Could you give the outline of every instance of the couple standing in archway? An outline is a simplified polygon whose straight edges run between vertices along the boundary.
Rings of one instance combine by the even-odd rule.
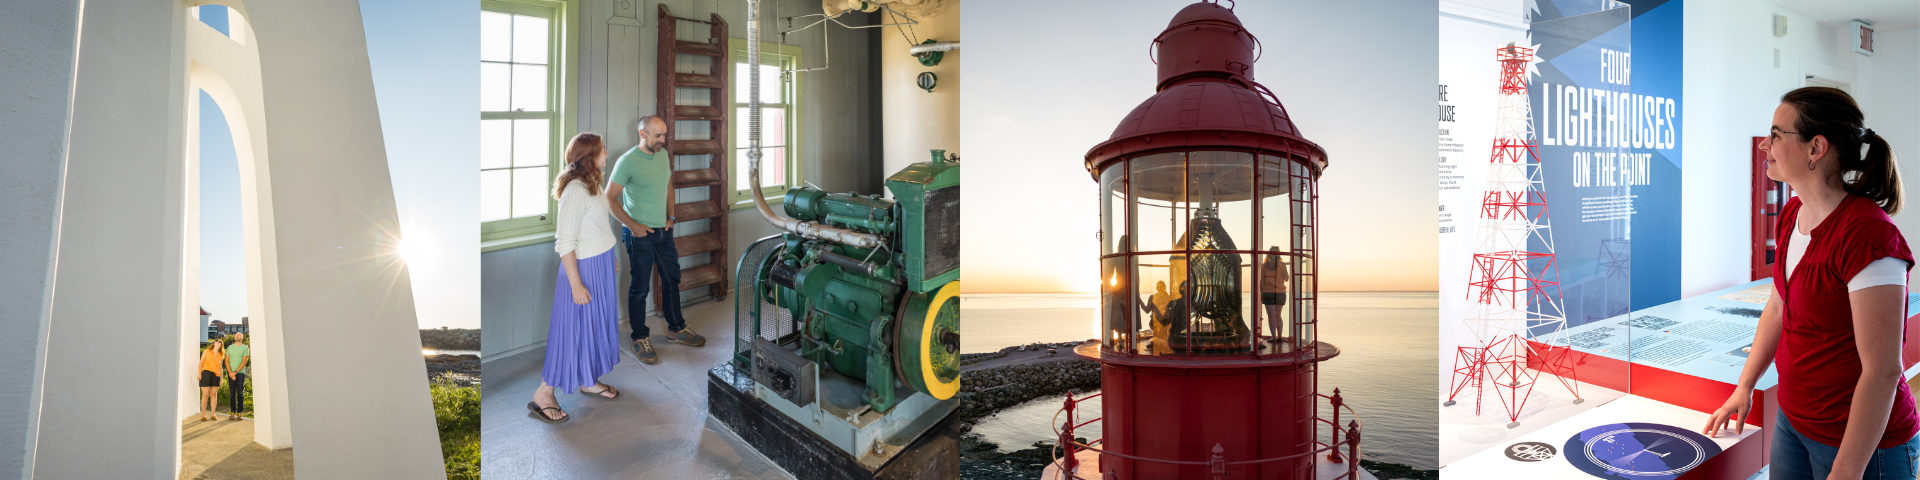
[[[247,381],[250,370],[251,352],[244,333],[237,333],[230,337],[213,337],[202,350],[198,370],[198,385],[201,391],[200,404],[200,421],[218,420],[217,405],[223,397],[229,401],[229,420],[239,421],[250,410],[247,406],[248,391]],[[228,395],[221,395],[223,380],[227,385]]]
[[[687,326],[680,308],[680,267],[672,229],[676,220],[670,210],[675,201],[671,180],[673,169],[671,152],[666,151],[668,126],[659,116],[647,115],[637,123],[642,142],[624,153],[606,174],[607,148],[600,134],[579,133],[567,145],[565,165],[554,184],[554,196],[559,202],[554,246],[561,259],[540,387],[527,407],[533,416],[553,424],[571,418],[559,407],[555,391],[577,392],[607,400],[617,399],[621,392],[597,380],[618,362],[618,268],[613,251],[615,240],[608,217],[623,225],[620,243],[625,245],[631,283],[627,293],[627,311],[635,357],[648,365],[660,362],[646,325],[649,278],[658,269],[661,291],[660,312],[668,327],[668,342],[702,348],[705,338]]]

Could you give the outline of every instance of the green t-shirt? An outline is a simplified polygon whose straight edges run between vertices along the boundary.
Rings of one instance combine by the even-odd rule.
[[[620,156],[612,170],[610,181],[623,186],[621,202],[625,211],[634,221],[651,228],[663,228],[667,220],[666,204],[670,179],[673,171],[670,163],[671,157],[664,149],[653,154],[648,154],[635,147]]]
[[[227,359],[229,371],[238,372],[242,374],[250,374],[250,361],[244,361],[250,354],[250,349],[246,344],[236,343],[227,347]]]

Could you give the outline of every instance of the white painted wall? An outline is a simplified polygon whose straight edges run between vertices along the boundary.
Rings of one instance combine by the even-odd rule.
[[[1805,76],[1811,74],[1852,84],[1854,96],[1887,106],[1869,108],[1869,123],[1884,135],[1900,129],[1899,111],[1914,112],[1913,86],[1920,83],[1920,76],[1914,76],[1914,38],[1912,31],[1892,32],[1881,39],[1882,56],[1866,57],[1852,53],[1841,32],[1802,15],[1759,0],[1688,0],[1685,5],[1685,78],[1683,88],[1683,230],[1681,294],[1689,297],[1748,281],[1750,264],[1750,137],[1765,135],[1780,95],[1803,85]],[[1789,34],[1782,39],[1772,36],[1772,16],[1778,14],[1789,18]],[[1880,130],[1877,110],[1883,111],[1894,128]],[[1904,225],[1920,225],[1909,213],[1895,220]],[[1780,49],[1780,65],[1774,67],[1774,49]],[[1862,71],[1873,72],[1870,79],[1859,78]]]
[[[1920,203],[1912,195],[1920,194],[1920,28],[1910,28],[1905,30],[1876,32],[1876,55],[1870,58],[1861,58],[1856,73],[1855,94],[1867,118],[1867,125],[1892,144],[1908,194],[1906,210],[1894,217],[1895,223],[1905,235],[1910,246],[1920,239]]]
[[[935,14],[910,27],[888,27],[882,28],[880,53],[885,125],[885,148],[884,171],[889,174],[915,163],[929,161],[931,148],[960,153],[961,62],[965,49],[946,52],[940,64],[932,67],[924,66],[907,51],[912,47],[901,29],[909,28],[917,42],[933,39],[944,42],[960,41],[961,23],[961,1],[944,0]],[[916,84],[920,72],[934,72],[939,82],[931,92],[922,89]]]
[[[0,84],[0,138],[0,204],[8,205],[0,214],[0,262],[0,386],[0,435],[0,479],[31,478],[41,415],[39,411],[44,349],[51,304],[54,255],[58,237],[63,174],[68,158],[67,140],[79,30],[81,2],[74,0],[8,2],[0,22]]]
[[[704,19],[716,11],[729,23],[730,37],[746,37],[745,3],[678,0],[627,3],[627,11],[614,0],[575,0],[567,3],[578,12],[578,93],[575,119],[577,130],[603,133],[614,156],[632,147],[639,141],[635,128],[639,118],[656,110],[657,5],[666,4],[676,17]],[[803,73],[801,119],[804,179],[830,191],[881,192],[885,173],[880,173],[873,146],[878,142],[879,90],[874,87],[879,68],[872,55],[878,29],[829,28],[825,40],[817,28],[787,37],[787,44],[801,46],[806,68],[827,65],[824,40],[832,42],[831,63],[827,70]],[[482,358],[490,359],[545,344],[558,263],[550,242],[482,254]],[[756,239],[779,233],[751,209],[738,209],[726,216],[729,230],[729,279],[740,254]],[[774,17],[820,13],[820,3],[812,0],[766,0],[763,4],[763,41],[778,42],[777,31],[788,28]],[[705,122],[681,122],[678,138],[704,138]],[[676,226],[678,236],[708,232],[707,220]],[[679,201],[706,199],[705,188],[679,190]],[[681,39],[705,35],[704,27],[693,31],[695,24],[684,23],[679,27]],[[840,19],[851,25],[871,24],[872,19],[857,13]],[[683,269],[705,264],[704,260],[682,259]],[[678,168],[694,166],[683,158]],[[628,277],[622,269],[622,292]],[[912,161],[924,161],[923,152]]]

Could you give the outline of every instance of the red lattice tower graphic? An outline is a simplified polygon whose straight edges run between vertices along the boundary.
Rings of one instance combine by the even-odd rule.
[[[1478,346],[1461,346],[1457,351],[1447,406],[1455,405],[1457,397],[1470,387],[1475,398],[1475,415],[1481,414],[1485,389],[1491,387],[1514,427],[1539,374],[1552,375],[1578,399],[1579,395],[1565,347],[1554,347],[1566,325],[1539,157],[1533,144],[1527,78],[1534,50],[1509,44],[1495,50],[1501,66],[1498,107],[1486,186],[1478,216],[1477,242],[1470,269],[1467,293],[1469,308],[1463,317]],[[1530,250],[1529,244],[1539,245],[1542,251]]]

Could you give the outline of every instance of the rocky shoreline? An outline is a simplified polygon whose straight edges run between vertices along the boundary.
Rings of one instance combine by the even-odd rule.
[[[1039,398],[1062,395],[1070,391],[1080,394],[1100,388],[1100,365],[1096,362],[1078,358],[1062,359],[966,371],[967,366],[1008,357],[1017,353],[1053,349],[1061,355],[1072,355],[1069,350],[1083,342],[1041,343],[1006,348],[996,352],[962,355],[962,388],[958,395],[963,400],[958,415],[961,438],[961,478],[984,480],[1036,480],[1053,458],[1055,446],[1052,442],[1039,442],[1020,450],[1000,452],[1000,446],[971,431],[976,422],[1001,410]],[[1409,466],[1362,459],[1361,465],[1381,480],[1399,479],[1436,480],[1439,471],[1419,469]]]
[[[467,350],[476,351],[481,349],[481,331],[477,329],[452,329],[443,327],[438,329],[420,329],[422,348],[437,350]]]
[[[460,355],[425,355],[429,383],[444,378],[463,387],[472,387],[481,384],[480,367],[480,359],[477,355],[464,354]]]

